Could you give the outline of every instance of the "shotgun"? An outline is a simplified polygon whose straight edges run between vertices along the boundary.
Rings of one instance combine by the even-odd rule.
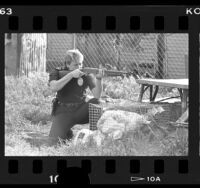
[[[134,76],[134,78],[138,79],[138,75],[136,73],[132,72],[119,71],[115,70],[110,70],[104,69],[104,76],[107,77],[112,77],[119,76],[123,77],[128,76],[132,76],[130,75]],[[82,69],[79,69],[86,74],[92,73],[93,74],[97,74],[99,69],[98,68],[94,68],[86,67]],[[67,74],[71,72],[72,71],[66,70],[60,70],[59,73],[59,79],[63,77]]]

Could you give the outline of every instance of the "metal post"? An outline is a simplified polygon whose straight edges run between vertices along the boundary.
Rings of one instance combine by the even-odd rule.
[[[165,38],[164,34],[158,34],[157,41],[157,51],[158,65],[158,69],[156,74],[156,78],[160,78],[160,79],[164,78],[164,67],[165,51]]]

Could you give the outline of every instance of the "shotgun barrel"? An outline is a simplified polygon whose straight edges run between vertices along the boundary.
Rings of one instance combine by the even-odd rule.
[[[125,76],[123,75],[127,74],[127,72],[114,70],[108,70],[104,69],[104,76],[114,76],[112,77],[117,76]],[[86,67],[82,69],[79,69],[86,74],[92,73],[93,74],[97,74],[99,70],[98,68],[94,68]],[[62,70],[60,71],[59,72],[59,78],[61,78],[65,76],[66,75],[72,71],[66,70]]]

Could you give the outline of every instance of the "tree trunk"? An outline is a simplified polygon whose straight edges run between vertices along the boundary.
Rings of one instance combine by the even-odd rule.
[[[19,73],[23,75],[27,75],[27,77],[30,72],[46,72],[46,57],[47,39],[46,34],[22,34],[21,41],[20,63],[20,68]]]
[[[22,47],[21,44],[22,46],[21,42],[22,38],[22,34],[17,34],[17,76],[19,77],[21,73],[20,70],[20,59]]]

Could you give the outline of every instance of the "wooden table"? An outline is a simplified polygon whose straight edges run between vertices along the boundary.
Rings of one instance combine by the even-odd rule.
[[[188,96],[188,79],[148,79],[144,78],[146,79],[139,79],[135,81],[139,84],[141,84],[141,88],[140,93],[138,100],[140,103],[142,100],[142,98],[145,91],[149,88],[150,90],[150,100],[151,102],[155,100],[157,93],[159,89],[159,86],[177,88],[180,94],[181,100],[182,115],[183,114],[188,114],[187,100]]]

